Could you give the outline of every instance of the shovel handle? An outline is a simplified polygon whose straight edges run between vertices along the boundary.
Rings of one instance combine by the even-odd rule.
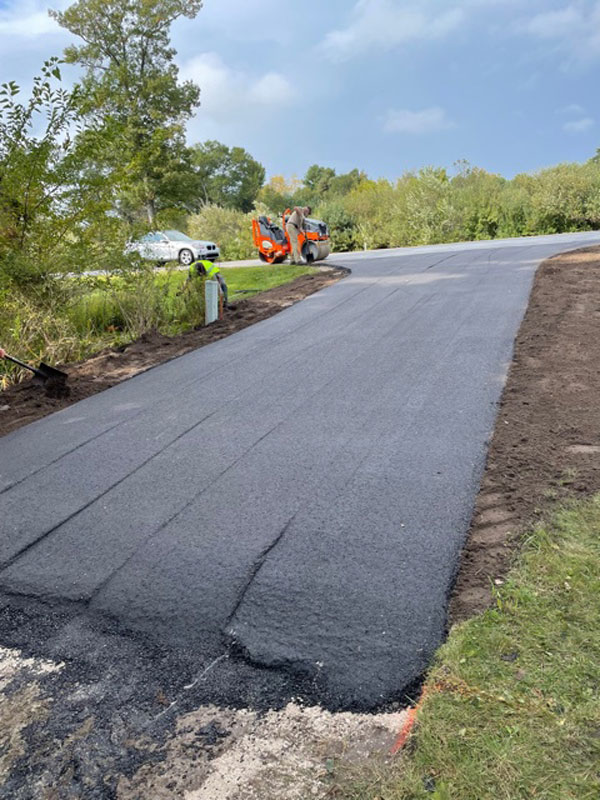
[[[16,358],[5,353],[4,358],[18,365],[31,371],[35,374],[41,377],[44,377],[44,375],[41,371],[36,368],[31,366]]]

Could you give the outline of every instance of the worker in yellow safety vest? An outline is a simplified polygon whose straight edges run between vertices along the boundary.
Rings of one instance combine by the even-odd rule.
[[[198,277],[203,277],[207,280],[216,280],[219,284],[223,297],[225,308],[229,308],[228,301],[228,291],[226,283],[221,273],[219,265],[207,260],[196,260],[190,265],[188,281],[191,282]]]

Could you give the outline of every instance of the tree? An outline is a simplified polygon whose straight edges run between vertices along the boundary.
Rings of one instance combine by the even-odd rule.
[[[263,186],[258,195],[258,200],[273,214],[278,215],[284,212],[286,208],[289,208],[301,202],[298,198],[302,185],[300,180],[295,176],[288,180],[283,175],[275,175]]]
[[[346,208],[341,200],[335,199],[336,200],[327,201],[317,209],[316,216],[326,221],[330,230],[333,248],[337,252],[342,252],[351,251],[360,248],[362,244],[356,222],[355,218]]]
[[[314,164],[308,169],[304,178],[304,184],[311,192],[315,199],[322,198],[329,191],[332,181],[335,177],[336,173],[334,169],[328,167],[324,167]]]
[[[19,87],[12,81],[0,86],[0,282],[5,286],[32,286],[38,293],[53,282],[53,275],[62,271],[75,271],[82,262],[82,242],[88,240],[97,220],[105,222],[105,239],[109,227],[115,222],[106,216],[111,204],[111,183],[96,171],[88,171],[83,167],[91,155],[80,138],[70,136],[77,125],[78,90],[68,91],[61,87],[59,60],[54,58],[46,62],[40,75],[34,78],[29,100],[21,101]]]
[[[394,209],[395,194],[392,186],[385,178],[377,181],[363,180],[345,199],[345,207],[352,215],[356,221],[355,225],[357,234],[356,238],[364,249],[368,249],[392,246],[395,242],[393,237]]]
[[[350,172],[336,176],[332,179],[329,190],[331,196],[344,196],[348,194],[368,179],[367,174],[355,168]]]
[[[497,236],[500,220],[501,197],[506,181],[501,176],[489,173],[485,170],[471,165],[467,160],[459,160],[454,165],[458,173],[451,179],[452,197],[453,195],[452,208],[455,218],[450,221],[450,236],[457,241],[491,239]]]
[[[193,18],[202,7],[202,0],[79,0],[64,12],[50,11],[51,16],[61,25],[83,40],[84,45],[68,47],[65,51],[65,61],[82,65],[87,70],[81,88],[79,107],[87,128],[84,135],[102,145],[103,154],[97,165],[103,172],[113,172],[118,186],[117,205],[125,216],[132,218],[142,209],[145,213],[149,224],[154,227],[157,211],[170,205],[185,204],[189,197],[190,184],[186,185],[186,167],[185,125],[199,102],[199,88],[190,81],[178,83],[178,70],[173,61],[175,53],[169,42],[170,23],[182,16]]]
[[[366,174],[356,169],[345,174],[337,175],[335,169],[314,164],[308,169],[304,179],[304,186],[309,190],[312,203],[317,204],[321,201],[347,195],[362,182],[367,179]]]
[[[241,147],[230,148],[216,141],[208,141],[192,146],[191,160],[194,165],[199,187],[199,194],[203,202],[219,205],[223,207],[247,212],[251,211],[265,178],[265,168]]]

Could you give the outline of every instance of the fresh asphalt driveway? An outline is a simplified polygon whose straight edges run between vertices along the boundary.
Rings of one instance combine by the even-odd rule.
[[[600,234],[582,234],[334,256],[331,261],[351,268],[352,275],[266,321],[154,369],[0,439],[0,591],[5,605],[31,603],[32,614],[48,607],[67,609],[81,620],[110,620],[121,637],[142,637],[172,651],[185,648],[206,668],[227,654],[238,664],[312,681],[315,699],[333,707],[373,708],[397,696],[418,677],[443,637],[448,596],[469,524],[516,332],[525,310],[536,267],[546,256],[600,242]]]

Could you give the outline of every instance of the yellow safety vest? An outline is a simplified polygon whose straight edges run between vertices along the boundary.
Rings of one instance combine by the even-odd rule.
[[[190,267],[190,277],[195,278],[200,274],[197,269],[197,265],[202,265],[204,272],[203,276],[210,280],[212,277],[221,272],[219,266],[207,260],[199,260],[194,262]]]

